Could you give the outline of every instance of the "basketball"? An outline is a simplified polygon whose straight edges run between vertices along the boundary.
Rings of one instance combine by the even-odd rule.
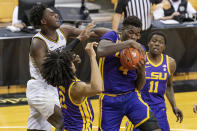
[[[127,48],[123,50],[122,51],[120,55],[120,61],[123,67],[124,67],[130,70],[134,70],[135,68],[134,69],[133,65],[137,66],[138,62],[142,59],[144,58],[143,54],[140,53],[137,49],[133,48]]]

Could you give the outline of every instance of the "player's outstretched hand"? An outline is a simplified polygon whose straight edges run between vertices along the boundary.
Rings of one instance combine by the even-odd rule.
[[[90,57],[96,57],[96,54],[93,47],[97,47],[98,43],[96,42],[90,42],[92,43],[88,43],[85,48],[85,50],[89,56]]]
[[[193,105],[193,109],[194,113],[196,113],[197,115],[197,103]]]
[[[183,114],[181,110],[177,108],[174,108],[173,111],[177,118],[176,122],[180,122],[180,124],[183,120]]]
[[[77,38],[81,41],[84,41],[88,39],[94,32],[91,32],[91,31],[96,25],[95,26],[94,21],[92,21],[92,22],[88,24],[85,28],[80,34]]]

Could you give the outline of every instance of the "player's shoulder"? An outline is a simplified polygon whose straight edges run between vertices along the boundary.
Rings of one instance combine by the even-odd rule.
[[[177,64],[176,63],[175,59],[167,55],[166,55],[168,59],[169,63],[173,64]]]
[[[115,35],[115,36],[119,34],[115,31],[113,30],[111,30],[107,32],[103,35],[105,36],[110,35]]]
[[[78,93],[79,91],[80,93],[82,89],[86,86],[88,85],[84,82],[79,80],[78,80],[74,82],[73,83],[73,84],[71,88],[72,88],[72,91],[76,93],[77,92]]]
[[[176,69],[176,63],[175,59],[169,56],[166,58],[168,58],[168,62],[170,70],[170,72],[174,72]]]
[[[31,46],[36,46],[34,47],[41,46],[46,43],[45,40],[44,40],[40,37],[34,36],[36,37],[33,37],[31,42]]]
[[[109,31],[104,34],[101,38],[101,40],[104,39],[108,39],[112,40],[112,39],[116,40],[119,36],[118,33],[112,30],[113,31]]]
[[[33,54],[36,53],[37,54],[39,52],[46,52],[48,49],[47,45],[45,41],[45,40],[40,37],[36,37],[38,36],[34,37],[33,37],[31,41],[30,50],[30,52],[31,56],[33,52]]]

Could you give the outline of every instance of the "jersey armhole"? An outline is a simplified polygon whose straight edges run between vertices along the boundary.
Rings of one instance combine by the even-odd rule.
[[[62,28],[59,28],[60,31],[64,37],[67,42],[67,38]]]
[[[72,103],[73,104],[76,106],[80,106],[87,100],[87,96],[80,104],[75,103],[72,99],[71,96],[71,88],[72,88],[74,84],[77,84],[75,83],[81,81],[77,79],[77,80],[71,83],[68,90],[68,96],[70,100]]]
[[[49,48],[44,39],[41,38],[37,36],[36,36],[31,39],[37,38],[43,41],[46,47],[47,47],[47,51],[49,51]]]
[[[171,75],[169,64],[169,57],[170,56],[166,55],[167,67],[169,75]]]

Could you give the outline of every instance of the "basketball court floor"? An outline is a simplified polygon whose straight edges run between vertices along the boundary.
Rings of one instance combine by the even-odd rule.
[[[183,122],[181,123],[176,122],[176,118],[173,113],[169,103],[167,100],[167,111],[169,123],[170,123],[171,131],[197,131],[197,114],[194,114],[193,111],[193,104],[196,103],[197,103],[197,92],[186,92],[182,93],[177,93],[176,92],[175,97],[177,104],[177,106],[182,110],[184,117]],[[29,113],[29,109],[28,105],[24,105],[22,106],[14,106],[4,107],[0,107],[0,131],[26,131],[26,124],[28,117]],[[96,100],[92,100],[92,104],[94,109],[95,117],[95,119],[93,125],[93,131],[97,131],[98,123],[98,119],[99,113],[98,106],[99,104],[97,98]],[[125,124],[127,120],[127,118],[125,117],[122,122],[121,126],[120,131],[124,131],[125,129]],[[51,130],[54,131],[54,128]]]

